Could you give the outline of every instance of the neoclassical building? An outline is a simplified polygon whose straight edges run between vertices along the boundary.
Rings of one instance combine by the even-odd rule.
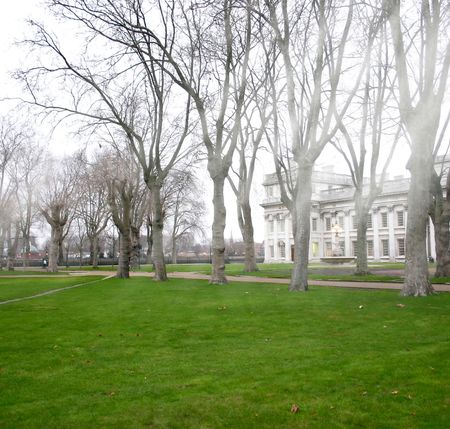
[[[350,176],[329,171],[313,171],[313,188],[311,214],[311,234],[309,256],[312,261],[335,255],[338,247],[340,255],[348,257],[355,256],[356,230],[354,199],[354,187]],[[407,194],[410,180],[401,176],[385,182],[382,192],[375,201],[370,212],[367,235],[367,249],[369,261],[403,261],[405,256],[405,239],[407,219]],[[265,198],[261,205],[264,209],[265,231],[265,262],[289,262],[293,260],[293,245],[292,220],[289,212],[281,202],[279,184],[275,173],[266,175],[263,184],[265,191]],[[431,221],[427,232],[428,240],[428,255],[435,258],[434,233]]]

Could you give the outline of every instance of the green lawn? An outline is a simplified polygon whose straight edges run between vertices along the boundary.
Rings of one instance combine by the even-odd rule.
[[[400,298],[398,292],[353,290],[314,287],[307,293],[288,293],[286,286],[234,283],[224,286],[211,286],[205,281],[172,280],[159,285],[147,278],[113,279],[44,297],[0,307],[0,428],[355,428],[445,428],[450,420],[450,333],[450,293],[424,298]],[[295,415],[289,411],[294,402],[301,408]],[[23,279],[13,279],[20,294]],[[52,282],[64,284],[65,279],[54,278]]]
[[[83,277],[70,277],[64,278],[52,277],[43,279],[39,278],[0,278],[0,301],[29,296],[50,290],[57,289],[82,283],[91,282],[103,278],[95,276]]]

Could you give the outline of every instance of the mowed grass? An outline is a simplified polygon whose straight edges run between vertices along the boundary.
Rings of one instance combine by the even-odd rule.
[[[161,284],[146,278],[135,278],[127,280],[111,279],[37,299],[0,307],[0,392],[0,428],[363,428],[445,428],[450,420],[450,344],[449,337],[450,293],[420,299],[398,297],[398,292],[353,290],[313,287],[308,293],[289,293],[284,285],[232,283],[225,286],[211,286],[206,281],[174,280]],[[291,413],[292,403],[299,406],[299,413]],[[23,279],[15,279],[19,291]],[[62,284],[64,279],[51,279]]]
[[[44,278],[46,279],[28,277],[26,278],[12,278],[0,277],[0,301],[5,301],[11,299],[20,298],[35,295],[47,291],[89,282],[97,281],[103,277],[92,276],[86,277],[78,276],[80,277],[68,277],[60,278],[56,277]]]

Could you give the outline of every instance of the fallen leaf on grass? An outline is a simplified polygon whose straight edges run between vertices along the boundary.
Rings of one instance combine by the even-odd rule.
[[[291,413],[298,413],[300,409],[298,405],[296,404],[292,404],[291,409]]]
[[[404,308],[405,306],[406,305],[400,303],[395,305],[400,308]]]
[[[400,392],[398,390],[394,390],[390,393],[393,395],[396,395]]]
[[[357,308],[362,309],[365,307],[363,305],[358,305],[360,306]]]

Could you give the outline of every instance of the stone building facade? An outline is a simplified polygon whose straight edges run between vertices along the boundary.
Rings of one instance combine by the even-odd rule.
[[[337,247],[340,255],[347,257],[355,256],[356,234],[357,236],[354,201],[354,189],[351,176],[332,172],[329,168],[328,171],[313,171],[313,188],[311,214],[311,234],[309,254],[311,262],[324,257],[335,256]],[[407,220],[407,196],[409,185],[409,180],[401,176],[385,182],[382,191],[373,204],[369,218],[367,234],[367,249],[369,261],[404,261],[405,253],[405,240]],[[264,209],[265,233],[265,262],[289,262],[293,260],[293,245],[292,220],[289,212],[280,200],[280,192],[276,174],[265,175],[264,185],[265,191],[265,198],[261,205]],[[435,257],[434,235],[432,223],[430,220],[427,234],[428,238],[427,248],[430,257]]]

